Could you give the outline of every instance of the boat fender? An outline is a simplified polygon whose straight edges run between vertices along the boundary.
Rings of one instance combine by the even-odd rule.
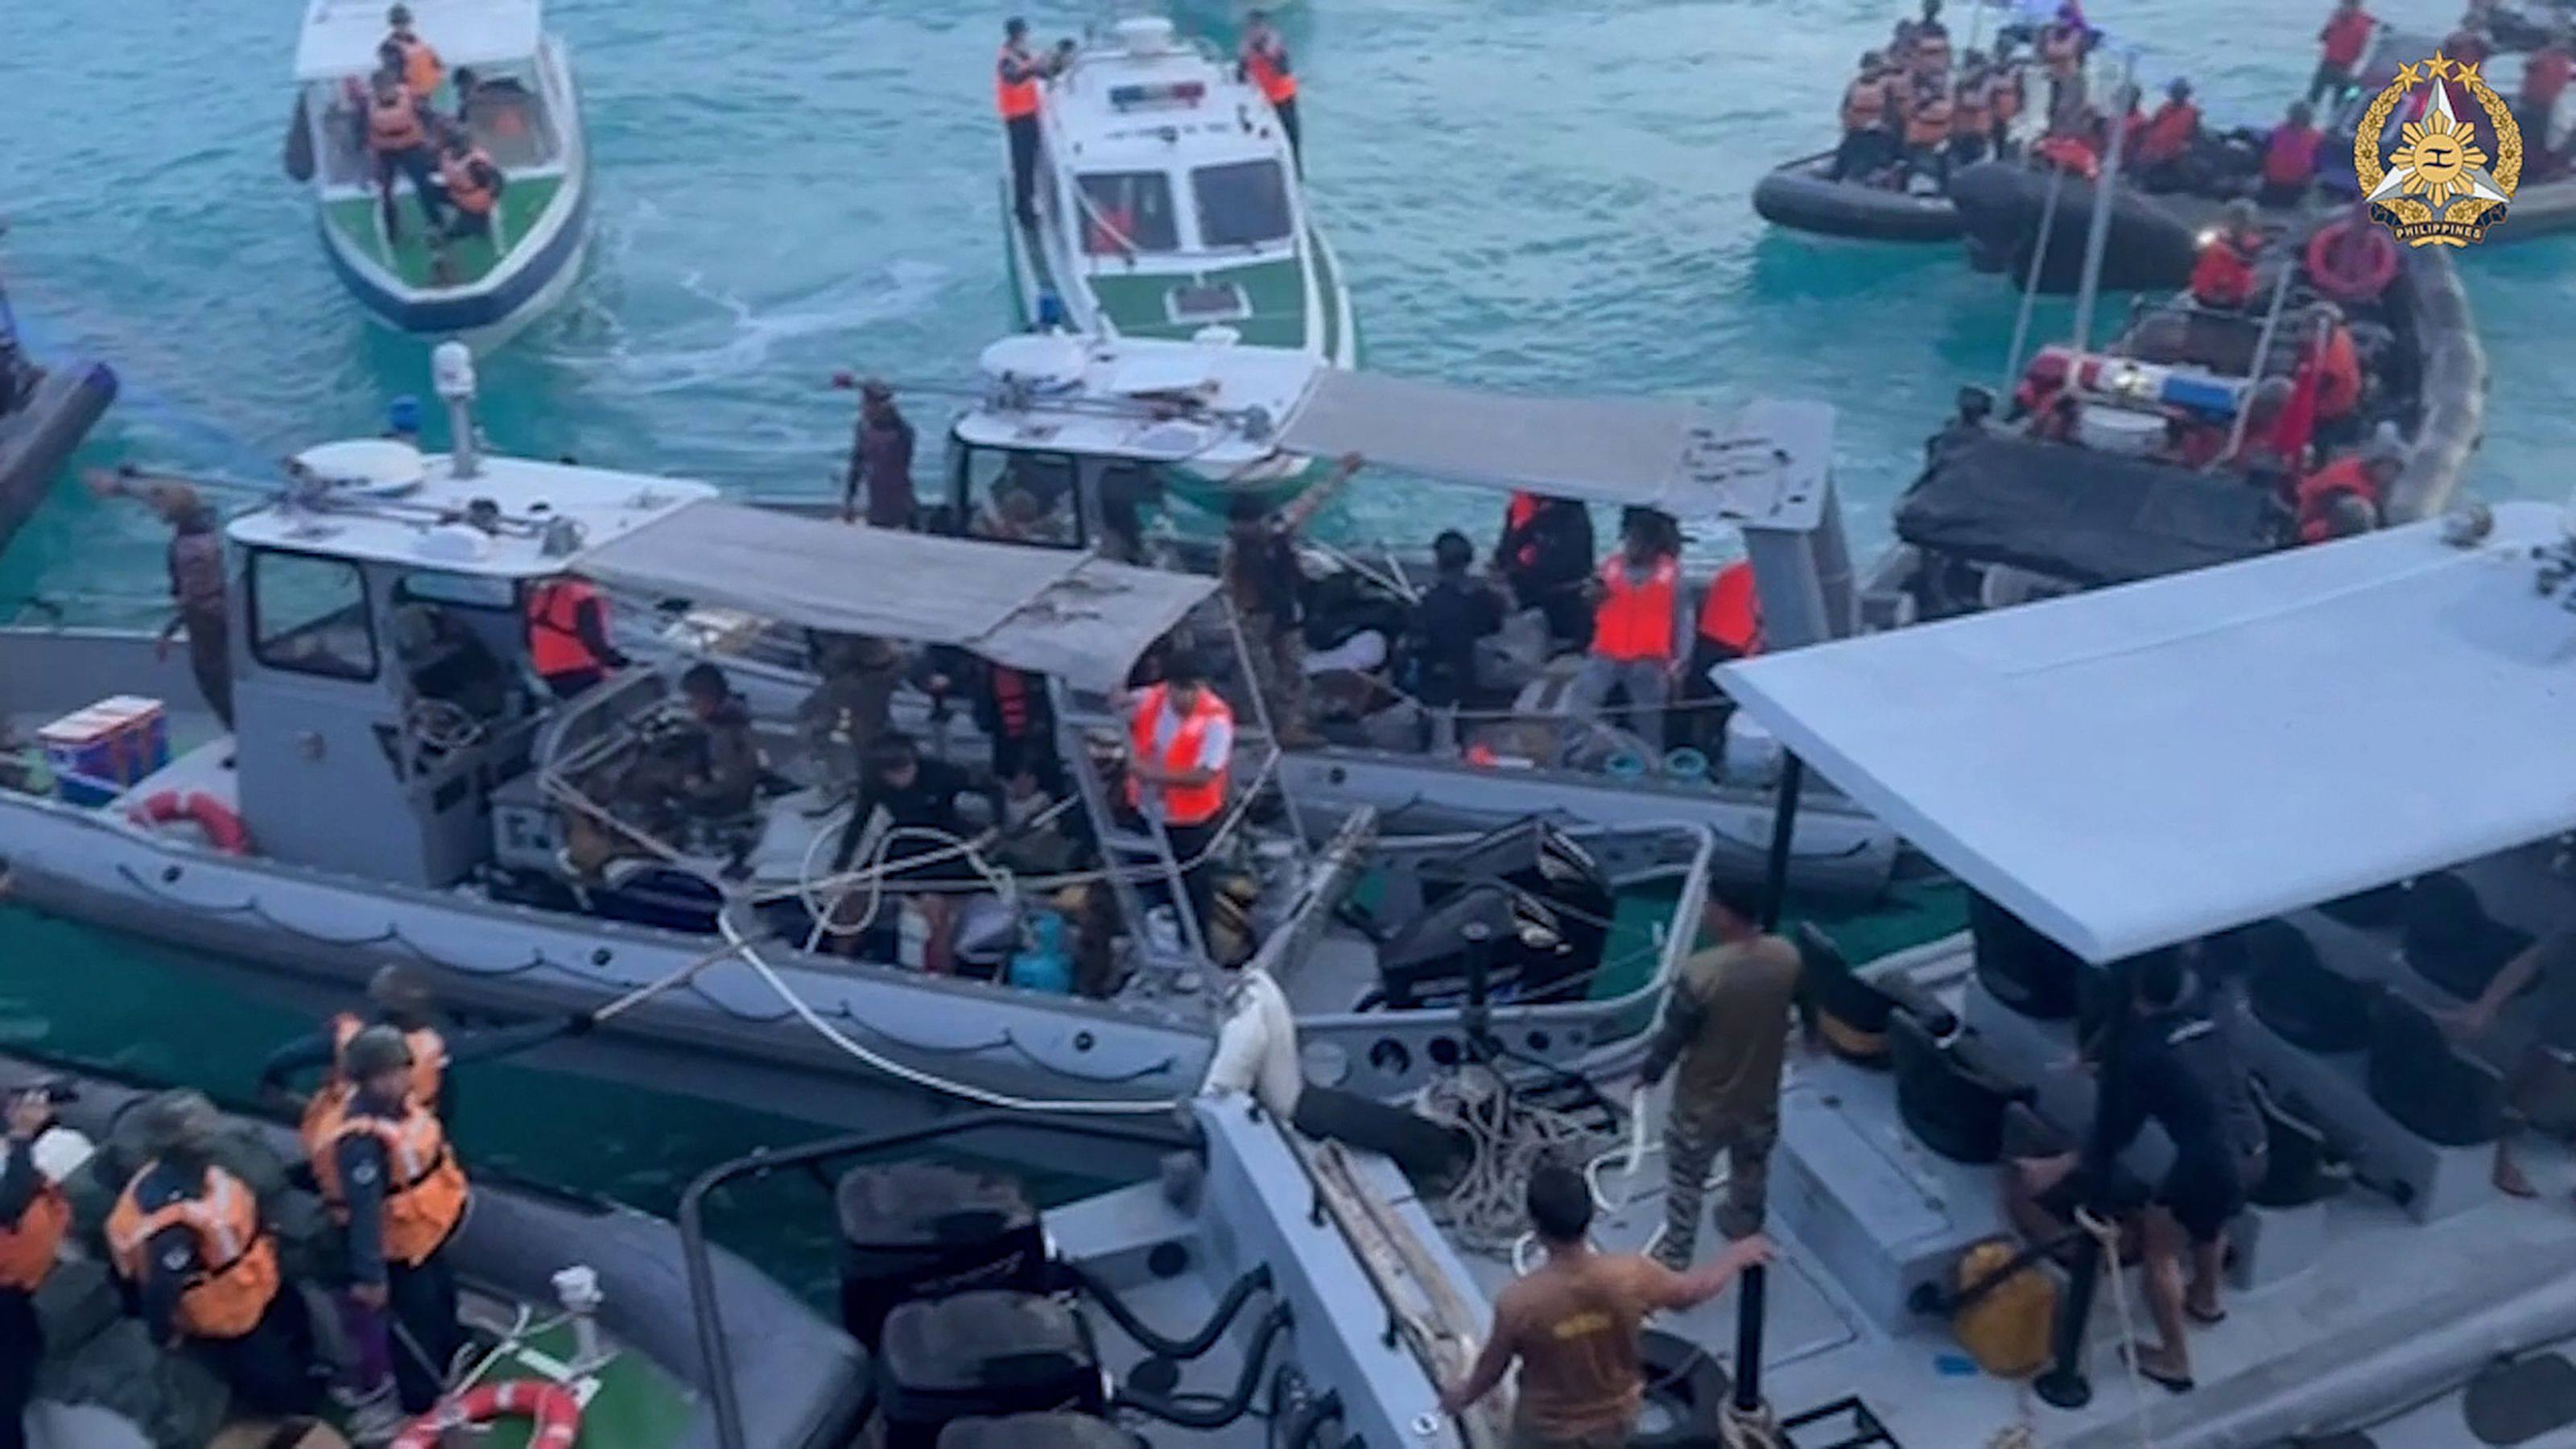
[[[300,94],[293,109],[284,140],[283,166],[290,179],[298,183],[310,182],[315,172],[315,156],[310,126],[307,99]]]
[[[231,855],[243,855],[249,851],[249,837],[238,814],[224,802],[205,792],[165,790],[146,798],[128,810],[129,818],[137,824],[156,825],[186,821],[198,825],[214,848]]]
[[[531,1449],[570,1449],[580,1434],[581,1406],[572,1393],[559,1385],[530,1380],[511,1380],[477,1385],[416,1420],[392,1441],[390,1449],[437,1449],[448,1427],[485,1424],[505,1414],[524,1414],[534,1422],[527,1442]]]
[[[1265,969],[1247,968],[1231,983],[1226,1011],[1200,1094],[1209,1097],[1249,1091],[1262,1107],[1284,1121],[1293,1120],[1304,1085],[1294,1015],[1281,990]]]
[[[1973,1245],[1960,1256],[1955,1272],[1951,1318],[1954,1335],[1973,1360],[1987,1373],[2004,1378],[2021,1378],[2037,1372],[2050,1361],[2050,1341],[2058,1300],[2057,1283],[2027,1255],[2003,1238],[1993,1238]]]

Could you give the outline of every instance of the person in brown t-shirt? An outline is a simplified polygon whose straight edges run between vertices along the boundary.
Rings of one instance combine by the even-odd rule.
[[[1650,1086],[1679,1062],[1664,1133],[1669,1172],[1666,1227],[1655,1249],[1658,1260],[1678,1271],[1691,1261],[1707,1176],[1718,1151],[1728,1156],[1726,1195],[1713,1214],[1718,1229],[1730,1239],[1742,1239],[1763,1227],[1769,1158],[1778,1136],[1778,1100],[1791,1011],[1798,994],[1803,962],[1794,944],[1760,929],[1758,897],[1743,887],[1712,882],[1703,914],[1704,938],[1713,944],[1687,958],[1668,997],[1664,1019],[1641,1070]]]
[[[1547,1164],[1531,1173],[1526,1205],[1547,1258],[1543,1265],[1505,1288],[1495,1302],[1493,1331],[1466,1379],[1442,1390],[1443,1408],[1458,1415],[1491,1391],[1516,1360],[1519,1365],[1518,1396],[1508,1449],[1622,1449],[1635,1430],[1644,1393],[1639,1347],[1643,1320],[1653,1312],[1694,1307],[1717,1295],[1744,1267],[1769,1260],[1770,1243],[1758,1235],[1736,1241],[1710,1263],[1679,1274],[1642,1255],[1597,1253],[1586,1240],[1594,1208],[1587,1182],[1572,1168]]]

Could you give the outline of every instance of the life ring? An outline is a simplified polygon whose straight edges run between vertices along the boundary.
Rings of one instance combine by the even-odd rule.
[[[129,818],[139,824],[152,825],[188,821],[199,826],[215,848],[227,854],[242,855],[249,851],[250,839],[238,814],[226,803],[205,792],[165,790],[143,800],[128,810]]]
[[[2366,251],[2364,267],[2353,272],[2334,267],[2331,257],[2334,244],[2361,223],[2345,218],[2317,229],[2303,253],[2305,268],[2317,290],[2339,301],[2354,302],[2375,299],[2392,283],[2400,265],[2398,249],[2392,240]]]
[[[456,1425],[485,1423],[504,1414],[525,1414],[534,1421],[529,1440],[530,1449],[570,1449],[580,1434],[581,1405],[573,1394],[559,1385],[533,1380],[516,1379],[478,1384],[419,1417],[391,1442],[390,1449],[436,1449],[446,1428]]]

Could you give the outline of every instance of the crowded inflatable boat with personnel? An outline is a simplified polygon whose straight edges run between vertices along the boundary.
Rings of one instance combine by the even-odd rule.
[[[2111,188],[2099,281],[2115,291],[2181,286],[2205,237],[2235,202],[2253,203],[2266,230],[2297,244],[2360,197],[2351,140],[2381,92],[2411,66],[2420,73],[2432,57],[2482,66],[2482,80],[2520,132],[2511,205],[2490,240],[2533,239],[2576,226],[2576,188],[2562,106],[2572,52],[2563,26],[2526,56],[2499,47],[2492,18],[2475,14],[2447,36],[2418,35],[2371,22],[2355,3],[2344,3],[2326,19],[2319,72],[2306,94],[2263,125],[2221,130],[2207,122],[2188,79],[2173,80],[2152,110],[2132,95],[2116,128],[2108,117],[2113,105],[2076,97],[2065,115],[2048,114],[2045,132],[2020,159],[1967,166],[1952,178],[1951,190],[1974,266],[2055,292],[2072,291],[2081,277],[2097,191]],[[2435,98],[2490,158],[2500,153],[2494,121],[2468,85],[2455,79],[2417,87],[2385,115],[2384,134],[2393,146]]]
[[[0,1148],[11,1193],[23,1162],[33,1200],[0,1237],[0,1273],[29,1292],[43,1345],[25,1428],[34,1449],[340,1449],[348,1442],[427,1447],[450,1433],[563,1449],[575,1443],[675,1449],[826,1449],[849,1442],[870,1389],[867,1358],[844,1334],[728,1252],[685,1247],[672,1223],[466,1169],[399,1185],[389,1205],[456,1183],[443,1231],[416,1251],[443,1278],[447,1319],[393,1343],[412,1416],[367,1390],[364,1318],[348,1311],[352,1233],[345,1204],[327,1194],[295,1131],[254,1114],[221,1112],[195,1092],[158,1091],[94,1068],[12,1052],[0,1055],[0,1102],[9,1105],[10,1137]],[[692,1269],[723,1290],[724,1385],[714,1385],[690,1303]],[[454,1354],[430,1368],[416,1337]],[[742,1406],[721,1435],[712,1404]],[[410,1253],[398,1229],[383,1241],[397,1260]]]
[[[385,438],[319,446],[221,528],[214,599],[188,616],[221,650],[171,658],[144,632],[0,629],[0,713],[19,742],[0,790],[0,848],[18,904],[204,953],[199,969],[309,1006],[341,995],[388,961],[418,966],[461,1011],[584,1021],[597,1029],[538,1049],[538,1060],[830,1123],[904,1123],[966,1102],[1153,1117],[1198,1079],[1234,1001],[1228,973],[1260,946],[1278,947],[1276,1002],[1362,1093],[1399,1093],[1457,1048],[1467,959],[1493,987],[1477,1007],[1544,1078],[1616,1077],[1640,1056],[1646,1013],[1688,935],[1673,928],[1718,847],[1707,825],[1673,817],[1603,822],[1521,808],[1477,825],[1399,830],[1363,804],[1325,811],[1284,774],[1260,693],[1209,686],[1250,677],[1213,579],[996,542],[860,527],[723,502],[704,484],[482,454],[473,444],[470,367],[460,346],[439,359],[463,452],[437,457]],[[718,646],[775,622],[818,643],[828,673],[785,698],[755,688]],[[946,697],[992,698],[996,728],[975,744],[893,728],[886,699],[917,671]],[[125,481],[212,544],[216,526],[190,485],[165,477]],[[603,616],[631,612],[704,642],[706,658],[634,643]]]

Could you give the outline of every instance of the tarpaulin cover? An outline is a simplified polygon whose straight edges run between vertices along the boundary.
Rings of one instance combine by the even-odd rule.
[[[2128,582],[2250,557],[2270,550],[2278,535],[2277,509],[2266,490],[2230,472],[2203,474],[2168,464],[2002,434],[1951,443],[1897,504],[1894,519],[1898,536],[1918,547],[1983,563],[2004,563],[2087,586]]]

